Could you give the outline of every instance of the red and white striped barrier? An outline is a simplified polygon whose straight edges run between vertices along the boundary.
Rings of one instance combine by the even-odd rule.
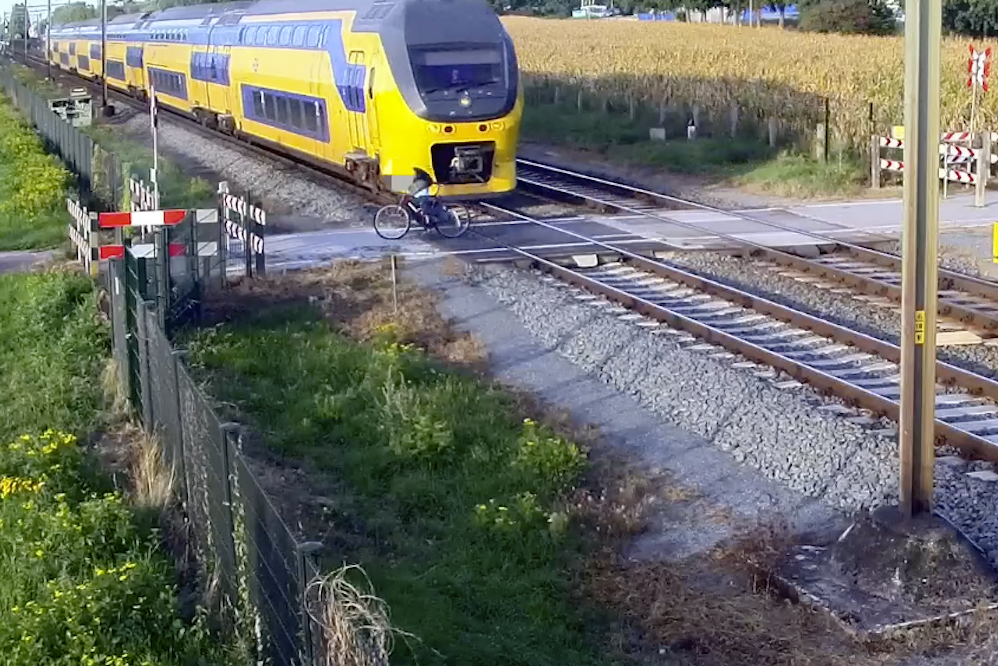
[[[940,141],[944,143],[954,143],[970,141],[973,134],[970,132],[959,131],[957,132],[942,132]],[[998,142],[998,132],[990,132],[990,139],[992,143]]]
[[[981,151],[980,149],[958,146],[946,143],[940,143],[939,150],[940,155],[945,155],[949,157],[959,158],[959,161],[965,161],[973,158],[977,158]],[[879,143],[882,148],[889,148],[904,149],[904,140],[885,137],[880,137]],[[990,163],[994,164],[998,162],[998,154],[990,153]],[[970,134],[968,133],[958,133],[961,134]]]
[[[160,210],[154,211],[111,212],[99,213],[99,228],[113,228],[139,226],[143,227],[164,226],[174,226],[181,223],[187,217],[188,211],[184,210]]]
[[[975,184],[977,181],[977,175],[970,172],[954,169],[947,169],[939,168],[939,178],[966,184]],[[904,164],[902,161],[890,160],[880,158],[880,170],[896,172],[904,172]]]
[[[100,247],[100,261],[117,258],[124,258],[125,254],[125,245],[121,244],[111,244]],[[168,246],[168,257],[175,257],[184,256],[186,253],[186,245],[178,243],[170,243]],[[139,246],[133,246],[134,249]]]

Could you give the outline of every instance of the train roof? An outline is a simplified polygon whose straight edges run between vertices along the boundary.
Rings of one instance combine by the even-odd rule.
[[[285,0],[238,0],[233,2],[180,6],[143,13],[120,15],[108,21],[108,25],[145,29],[161,22],[169,22],[169,28],[179,28],[200,26],[219,21],[229,24],[238,24],[243,17],[258,17],[291,13],[300,14],[340,11],[356,12],[355,27],[365,31],[377,31],[377,25],[391,16],[394,20],[388,23],[406,22],[400,15],[411,14],[428,15],[447,21],[466,20],[486,9],[495,16],[484,0],[298,0],[292,4]],[[100,26],[100,19],[85,20],[52,25],[59,32],[76,32],[87,33]]]

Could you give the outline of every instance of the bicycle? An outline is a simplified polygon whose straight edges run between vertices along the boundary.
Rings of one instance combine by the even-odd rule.
[[[470,226],[470,215],[467,209],[459,205],[445,205],[437,200],[428,221],[415,198],[410,193],[405,193],[398,204],[389,204],[382,207],[375,214],[374,227],[377,234],[387,240],[399,240],[407,234],[414,220],[423,230],[428,230],[432,227],[445,238],[454,239],[463,235]]]

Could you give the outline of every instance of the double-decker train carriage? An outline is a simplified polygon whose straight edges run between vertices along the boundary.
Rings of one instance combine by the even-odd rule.
[[[137,15],[119,16],[108,22],[106,36],[107,86],[144,98],[154,89],[158,103],[191,116],[208,126],[274,148],[305,161],[339,169],[374,189],[402,192],[411,184],[417,167],[432,175],[440,186],[439,195],[445,199],[480,199],[511,192],[516,186],[515,159],[523,101],[516,56],[511,39],[485,0],[307,0],[290,4],[282,0],[261,0],[178,7]],[[102,78],[100,21],[88,21],[52,26],[50,62],[94,80]]]

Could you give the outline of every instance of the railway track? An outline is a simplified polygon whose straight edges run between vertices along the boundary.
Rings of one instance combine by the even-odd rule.
[[[583,291],[577,297],[584,299],[605,298],[618,304],[620,315],[641,320],[637,324],[654,327],[664,324],[684,333],[691,348],[732,360],[740,367],[776,381],[778,388],[793,389],[804,383],[839,397],[858,408],[898,421],[900,409],[900,347],[736,288],[633,253],[616,245],[587,240],[620,257],[619,261],[585,268],[569,267],[513,246],[506,246],[538,268]],[[998,382],[938,360],[936,367],[936,433],[940,444],[949,444],[970,456],[998,463]],[[500,216],[529,219],[520,212],[492,204],[481,204]],[[583,235],[562,229],[563,233],[585,239]],[[777,370],[794,379],[781,381]],[[537,225],[552,226],[541,220],[533,220]],[[474,233],[488,237],[486,233],[473,228]]]
[[[818,233],[792,227],[744,213],[730,211],[633,186],[578,173],[533,161],[519,159],[518,171],[523,182],[529,189],[658,220],[666,224],[704,233],[704,229],[669,217],[666,211],[680,208],[701,210],[737,218],[777,230],[808,236],[817,244],[829,246],[833,252],[816,258],[810,258],[719,232],[709,232],[730,246],[745,248],[770,270],[821,289],[846,290],[859,300],[900,311],[901,289],[901,258],[897,255],[837,240]],[[940,267],[937,344],[998,344],[998,284]]]

